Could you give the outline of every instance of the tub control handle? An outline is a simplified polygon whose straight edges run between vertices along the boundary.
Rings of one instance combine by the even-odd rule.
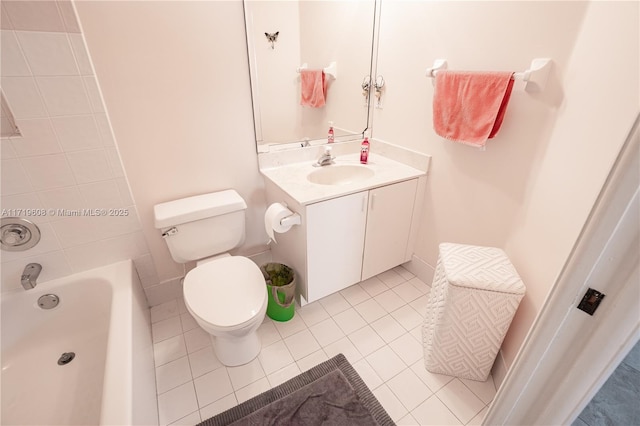
[[[178,229],[175,227],[173,227],[169,229],[161,234],[163,238],[165,238],[167,237],[175,234],[178,233]]]

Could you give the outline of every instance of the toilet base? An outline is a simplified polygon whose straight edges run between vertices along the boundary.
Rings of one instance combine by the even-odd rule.
[[[213,345],[215,353],[221,363],[226,366],[238,366],[248,363],[258,356],[261,349],[261,341],[256,331],[253,331],[246,335],[241,337],[230,337],[210,335]]]

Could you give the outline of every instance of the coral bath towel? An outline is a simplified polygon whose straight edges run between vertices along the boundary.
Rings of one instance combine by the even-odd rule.
[[[301,86],[301,105],[317,108],[323,107],[325,103],[327,88],[327,84],[324,71],[322,70],[300,70]]]
[[[436,73],[433,103],[433,115],[434,129],[438,135],[450,140],[483,148],[488,138],[493,138],[501,126],[513,86],[512,72],[462,72],[441,70]]]

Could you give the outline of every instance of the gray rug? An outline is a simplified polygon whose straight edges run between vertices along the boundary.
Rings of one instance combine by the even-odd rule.
[[[395,424],[342,353],[318,365],[280,385],[209,419],[202,422],[197,426],[240,425],[367,425],[391,426]]]

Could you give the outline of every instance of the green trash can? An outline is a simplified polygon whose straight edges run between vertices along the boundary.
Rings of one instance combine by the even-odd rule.
[[[267,287],[268,297],[267,315],[271,318],[277,321],[288,321],[294,316],[295,302],[295,275],[293,269],[283,264],[277,263],[267,263],[260,268],[264,276]]]

